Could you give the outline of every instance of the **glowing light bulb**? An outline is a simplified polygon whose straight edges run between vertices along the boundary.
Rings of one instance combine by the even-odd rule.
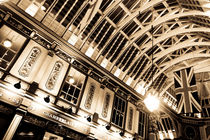
[[[44,11],[47,9],[43,6],[41,6],[41,10]]]
[[[6,39],[3,43],[4,46],[8,48],[12,46],[12,42],[10,40]]]
[[[75,82],[75,81],[73,77],[70,77],[69,81],[71,85],[72,84]]]
[[[149,111],[152,112],[155,110],[157,110],[159,106],[159,102],[160,103],[158,98],[150,94],[145,98],[144,102]]]

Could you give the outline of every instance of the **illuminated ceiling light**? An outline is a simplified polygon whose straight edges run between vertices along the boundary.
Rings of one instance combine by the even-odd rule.
[[[47,103],[51,102],[50,101],[50,96],[48,94],[48,96],[44,98],[44,101]]]
[[[158,109],[160,101],[159,100],[156,96],[152,95],[151,96],[150,92],[144,100],[144,103],[149,111],[152,112]],[[152,31],[152,40],[151,38],[152,42],[152,57],[151,59],[152,63],[151,67],[152,71],[152,81],[151,88],[153,85],[153,54],[154,50],[153,49],[154,49],[153,44],[153,32],[154,30],[152,25],[151,31],[152,29],[151,33]]]
[[[144,103],[149,111],[152,112],[158,109],[159,108],[159,104],[160,102],[158,98],[157,97],[150,94],[149,93],[145,99],[144,98]]]
[[[130,76],[126,82],[127,85],[130,85],[132,82],[133,81],[131,77]]]
[[[14,86],[16,89],[20,89],[21,87],[21,81],[17,82],[19,83],[14,84]]]
[[[72,84],[75,82],[74,78],[70,76],[69,79],[69,83]]]
[[[102,67],[106,68],[107,64],[108,64],[108,60],[105,58],[104,58],[101,64]]]
[[[94,52],[94,48],[90,46],[87,50],[85,54],[86,55],[89,57],[91,57],[92,56]]]
[[[121,72],[119,68],[118,67],[114,74],[116,77],[120,77],[119,76]]]
[[[170,139],[174,139],[174,136],[171,130],[168,131],[169,137]]]
[[[46,10],[46,7],[42,6],[41,5],[41,10],[44,11]]]
[[[6,39],[5,41],[4,39],[3,45],[8,48],[10,48],[12,46],[12,42],[10,40]]]

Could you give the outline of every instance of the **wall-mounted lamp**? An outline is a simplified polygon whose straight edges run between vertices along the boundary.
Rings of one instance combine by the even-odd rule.
[[[149,111],[153,112],[154,111],[158,109],[159,105],[159,103],[160,103],[158,98],[153,94],[150,94],[149,92],[148,96],[144,99],[144,102]],[[151,60],[152,62],[151,66],[152,80],[151,86],[153,89],[153,73],[154,75],[153,70],[153,54],[154,50],[153,41],[153,34],[154,30],[152,25],[151,29],[152,31],[151,35],[152,33],[152,40],[151,38],[152,42],[152,56]]]
[[[70,108],[68,108],[67,112],[70,114],[72,114],[73,111],[71,106]]]
[[[111,126],[111,124],[109,123],[104,127],[108,130],[110,130]]]
[[[119,134],[121,137],[124,136],[124,132],[122,130]]]
[[[76,81],[74,79],[71,75],[69,78],[69,83],[72,84]]]
[[[91,122],[91,116],[88,116],[87,119],[88,122]]]
[[[47,103],[51,102],[50,101],[50,95],[46,96],[48,97],[44,97],[44,101]]]
[[[10,48],[12,46],[12,42],[8,39],[6,39],[5,41],[4,39],[3,45],[8,48]]]
[[[17,82],[19,83],[14,84],[14,86],[16,89],[20,89],[21,87],[21,81]]]

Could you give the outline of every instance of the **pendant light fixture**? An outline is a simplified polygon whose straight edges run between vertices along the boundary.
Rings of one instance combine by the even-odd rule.
[[[159,105],[159,98],[158,100],[157,96],[154,95],[154,92],[151,93],[150,92],[144,100],[144,103],[149,111],[152,112],[158,109]],[[152,32],[151,30],[152,34],[152,40],[151,38],[152,42],[152,60],[151,58],[152,63],[151,67],[152,77],[152,82],[150,87],[154,88],[153,87],[153,54],[154,50],[153,45],[153,30],[154,32],[153,25],[151,28]]]

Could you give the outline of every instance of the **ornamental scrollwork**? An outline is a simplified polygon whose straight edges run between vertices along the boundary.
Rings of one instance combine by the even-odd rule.
[[[129,114],[128,127],[129,130],[132,130],[133,116],[133,108],[131,106],[129,109]]]
[[[18,72],[19,72],[19,75],[24,77],[28,77],[32,70],[35,64],[38,59],[39,55],[40,57],[41,52],[40,48],[36,47],[33,47],[30,52],[29,54],[20,68]]]
[[[52,90],[54,89],[52,88],[54,88],[58,78],[60,74],[63,67],[63,63],[59,61],[57,61],[54,66],[50,74],[45,86],[46,86],[47,89]]]
[[[109,106],[110,102],[110,97],[111,97],[109,93],[106,93],[103,106],[102,115],[105,119],[106,118],[108,113]]]
[[[90,109],[91,107],[91,106],[93,99],[94,94],[96,87],[94,83],[91,83],[89,89],[89,91],[88,91],[85,103],[85,107],[86,109]]]

